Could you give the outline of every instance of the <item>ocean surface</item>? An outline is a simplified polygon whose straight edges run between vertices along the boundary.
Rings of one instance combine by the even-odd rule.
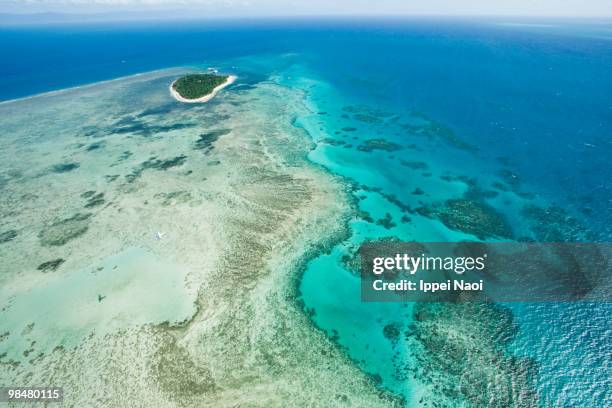
[[[240,76],[236,87],[257,87],[268,82],[301,92],[309,112],[297,111],[290,124],[308,133],[313,143],[308,160],[344,182],[354,209],[347,222],[347,233],[335,245],[309,257],[299,285],[299,298],[313,323],[335,342],[360,369],[372,377],[380,387],[405,398],[407,406],[416,406],[438,385],[450,396],[453,382],[478,384],[474,391],[468,385],[449,400],[456,406],[470,406],[477,394],[500,395],[512,388],[525,388],[524,396],[534,394],[539,406],[570,407],[602,407],[612,405],[612,329],[610,304],[576,303],[513,303],[477,312],[486,317],[445,322],[445,318],[461,311],[410,304],[361,302],[359,282],[353,262],[358,245],[367,240],[397,239],[408,241],[512,240],[529,239],[545,242],[610,242],[612,236],[612,21],[421,19],[324,20],[112,24],[0,28],[1,61],[0,108],[12,105],[10,100],[157,70],[217,68]],[[474,343],[432,345],[437,332],[416,317],[428,313]],[[0,146],[11,127],[0,118]],[[487,380],[496,378],[509,382],[508,389]],[[502,339],[487,334],[497,329],[508,334]],[[449,366],[443,367],[435,356],[448,356]],[[492,358],[475,358],[476,352]],[[482,349],[471,349],[481,340]],[[263,98],[249,103],[266,103]]]

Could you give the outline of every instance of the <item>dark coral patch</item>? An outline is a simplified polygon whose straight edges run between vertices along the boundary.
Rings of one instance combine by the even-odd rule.
[[[370,214],[366,211],[364,210],[358,210],[357,212],[357,216],[363,220],[367,222],[373,223],[374,221],[374,220]]]
[[[594,240],[595,238],[578,220],[577,218],[571,215],[565,210],[556,206],[551,206],[544,208],[533,205],[526,205],[522,211],[522,215],[526,217],[529,221],[532,229],[538,241],[545,242],[577,242]]]
[[[199,138],[195,141],[194,146],[194,150],[202,150],[206,153],[209,153],[214,147],[214,143],[221,137],[230,133],[232,129],[219,129],[200,134]]]
[[[370,124],[378,124],[382,123],[382,119],[376,116],[370,114],[360,113],[354,115],[354,119],[358,121]]]
[[[91,208],[99,206],[105,203],[104,195],[105,194],[101,192],[99,193],[88,196],[88,198],[87,203],[83,206],[86,208]]]
[[[432,407],[445,407],[465,405],[477,407],[534,407],[539,406],[534,380],[537,369],[536,363],[529,359],[512,356],[507,351],[510,341],[515,337],[517,330],[511,311],[493,303],[465,302],[422,302],[415,305],[413,322],[406,332],[404,347],[412,352],[415,363],[408,363],[403,374],[406,378],[417,378],[431,388],[431,397],[428,401]],[[493,390],[491,384],[496,384]]]
[[[401,165],[415,170],[424,170],[428,168],[428,167],[427,163],[418,161],[407,161],[402,159],[400,162]]]
[[[89,151],[91,151],[99,149],[104,146],[103,142],[96,142],[87,146],[86,150]]]
[[[80,167],[80,164],[75,162],[71,162],[69,163],[63,163],[57,164],[52,166],[52,171],[56,173],[64,173],[72,171]]]
[[[380,225],[387,229],[390,229],[396,226],[397,224],[393,222],[393,221],[392,217],[390,213],[386,213],[384,218],[378,219],[376,222],[377,225]]]
[[[132,134],[147,137],[160,133],[162,133],[189,128],[196,126],[196,124],[190,123],[176,123],[168,125],[150,125],[144,122],[138,120],[132,117],[125,117],[118,121],[110,131],[110,133],[117,135],[126,134]]]
[[[133,154],[131,151],[126,151],[122,152],[118,159],[120,161],[124,161],[130,158]]]
[[[401,331],[401,327],[399,323],[391,323],[386,325],[385,325],[383,329],[383,333],[384,337],[395,343],[396,342],[400,339]]]
[[[178,166],[182,166],[185,162],[188,157],[184,155],[180,155],[173,158],[169,159],[162,160],[154,158],[152,158],[144,162],[142,165],[144,168],[149,169],[166,170],[170,168]]]
[[[380,150],[390,152],[400,150],[402,147],[396,143],[390,142],[384,139],[368,139],[356,148],[359,150],[365,152],[370,152],[376,150]]]
[[[10,241],[17,237],[18,234],[17,231],[13,230],[10,230],[0,233],[0,244],[3,243],[9,242]]]
[[[57,221],[49,225],[39,232],[38,236],[42,246],[61,246],[74,239],[84,234],[88,230],[90,221],[91,214],[87,213],[77,213],[71,217]]]
[[[474,235],[480,239],[485,239],[491,237],[512,238],[513,234],[510,226],[504,216],[497,211],[491,206],[482,202],[465,198],[448,200],[441,206],[434,207],[428,210],[420,209],[421,215],[436,217],[449,228]]]
[[[346,144],[346,142],[342,140],[338,140],[331,138],[325,138],[321,140],[320,139],[320,143],[333,145],[334,146],[341,146]]]
[[[64,263],[66,261],[65,260],[61,258],[57,258],[52,260],[41,263],[37,268],[37,270],[44,272],[42,273],[52,272],[58,269],[60,265]]]
[[[184,155],[180,155],[173,158],[163,160],[153,156],[133,170],[130,174],[126,175],[126,180],[130,183],[134,181],[141,176],[143,171],[149,169],[164,171],[177,166],[182,166],[185,162],[188,157]]]
[[[422,136],[430,140],[440,140],[459,149],[473,151],[477,151],[478,148],[466,142],[456,135],[452,129],[442,124],[428,118],[423,114],[413,112],[413,116],[418,118],[417,122],[401,124],[400,127],[408,131],[412,134],[418,136]]]

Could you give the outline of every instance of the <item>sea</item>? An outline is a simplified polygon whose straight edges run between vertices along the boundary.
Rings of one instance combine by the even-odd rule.
[[[166,69],[205,70],[209,67],[238,75],[242,87],[270,82],[301,92],[310,113],[296,112],[292,125],[307,132],[313,143],[307,159],[344,183],[355,212],[347,219],[347,235],[310,257],[304,266],[296,295],[316,330],[326,333],[361,370],[374,378],[379,387],[405,398],[407,406],[418,406],[420,397],[437,386],[454,401],[452,406],[478,406],[474,394],[492,395],[525,385],[536,397],[537,405],[549,407],[603,407],[612,405],[612,308],[609,303],[585,302],[506,303],[486,312],[487,323],[456,317],[470,314],[427,305],[361,302],[359,278],[353,263],[358,246],[365,241],[388,240],[432,242],[530,240],[542,242],[611,242],[612,234],[612,21],[498,18],[400,18],[396,17],[134,22],[0,27],[0,111],[19,99]],[[437,330],[425,323],[422,315],[439,313]],[[469,343],[440,340],[440,329],[453,338],[470,337]],[[0,117],[0,146],[9,129]],[[504,389],[494,378],[511,383]],[[501,371],[497,378],[487,370]],[[470,392],[470,382],[479,386]]]

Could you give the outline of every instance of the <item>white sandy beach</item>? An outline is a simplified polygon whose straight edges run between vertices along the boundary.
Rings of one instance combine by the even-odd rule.
[[[174,89],[174,85],[176,81],[173,81],[169,88],[172,95],[175,99],[181,102],[188,103],[203,103],[207,102],[215,96],[220,90],[233,83],[238,77],[234,75],[230,75],[225,82],[221,84],[214,88],[212,92],[206,95],[199,98],[193,99],[188,99],[183,97]]]

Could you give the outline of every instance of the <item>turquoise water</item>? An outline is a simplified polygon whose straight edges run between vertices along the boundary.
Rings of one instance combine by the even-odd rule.
[[[550,33],[473,32],[457,29],[462,35],[453,38],[454,30],[438,35],[395,32],[391,42],[402,51],[374,56],[357,54],[352,50],[338,50],[346,59],[330,57],[303,72],[292,73],[293,78],[318,78],[314,83],[302,84],[313,107],[313,115],[298,121],[319,142],[309,158],[355,185],[352,194],[361,213],[350,223],[351,237],[333,250],[310,263],[300,287],[304,301],[315,322],[342,345],[362,368],[380,379],[381,383],[416,404],[421,394],[420,385],[408,382],[402,372],[415,357],[406,347],[383,336],[385,327],[394,323],[402,333],[409,333],[413,317],[411,304],[365,304],[359,301],[359,279],[342,257],[351,257],[361,242],[386,238],[422,241],[454,241],[479,239],[484,237],[451,228],[415,209],[438,205],[445,200],[468,197],[488,204],[512,225],[512,234],[501,239],[529,238],[544,241],[609,241],[609,184],[605,180],[612,172],[604,158],[611,145],[605,130],[610,128],[610,99],[593,88],[611,89],[605,78],[594,76],[598,63],[585,70],[577,66],[601,51],[591,62],[610,60],[610,42],[586,41]],[[544,406],[604,406],[609,399],[609,353],[599,347],[611,345],[610,306],[580,303],[576,304],[509,304],[519,329],[515,339],[506,349],[506,353],[533,359],[538,367],[533,386]],[[368,151],[354,149],[371,139],[383,139],[399,147]],[[391,45],[368,38],[371,49],[384,50]],[[377,224],[389,213],[393,222],[388,228]],[[368,74],[361,78],[353,72],[355,66],[361,74],[366,66]],[[534,207],[547,210],[535,214],[525,210]],[[582,102],[592,109],[587,113]]]
[[[388,389],[405,397],[409,406],[415,405],[438,383],[443,385],[468,374],[459,369],[459,374],[441,374],[425,351],[426,341],[411,343],[414,330],[425,330],[415,318],[423,310],[413,304],[360,302],[359,282],[352,261],[359,244],[367,240],[392,239],[424,241],[497,240],[533,239],[540,241],[610,241],[612,118],[612,35],[612,23],[552,21],[540,27],[496,21],[371,20],[354,22],[326,20],[283,23],[276,21],[242,24],[232,22],[210,26],[99,26],[0,30],[0,50],[15,57],[0,64],[4,80],[0,93],[3,100],[155,69],[181,65],[214,66],[237,73],[246,87],[268,80],[302,90],[312,113],[295,117],[294,124],[308,132],[316,144],[308,159],[343,179],[356,208],[349,222],[349,237],[308,263],[299,290],[314,324],[333,338],[357,364]],[[488,327],[475,334],[468,330],[474,321],[457,322],[458,336],[477,335],[493,349],[484,351],[500,358],[485,368],[483,378],[501,378],[535,393],[543,406],[609,406],[612,332],[609,304],[547,304],[509,304],[502,310],[484,310],[494,326],[511,310],[513,318],[511,340],[495,342],[486,336]],[[444,402],[463,407],[471,402],[469,391]],[[457,360],[455,364],[466,368],[485,363]],[[522,370],[534,368],[528,379],[522,378]],[[423,373],[418,364],[434,367]],[[498,393],[494,387],[481,393]]]

